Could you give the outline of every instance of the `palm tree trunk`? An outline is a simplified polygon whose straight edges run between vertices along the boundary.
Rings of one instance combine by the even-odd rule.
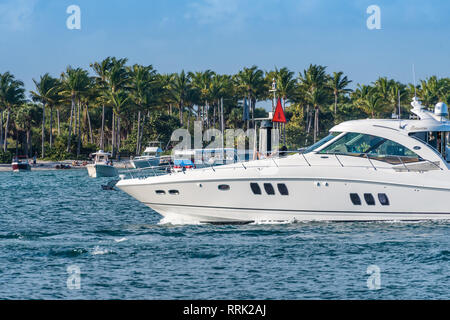
[[[15,131],[15,150],[16,148],[15,153],[17,157],[18,155],[18,130],[16,126]]]
[[[334,110],[334,114],[336,117],[337,112],[337,108],[338,96],[336,92],[335,95],[335,99]]]
[[[73,123],[73,114],[75,107],[75,99],[76,98],[72,97],[71,106],[70,120],[69,124],[68,139],[67,150],[68,154],[70,152],[71,142],[72,127]]]
[[[115,127],[116,119],[114,111],[112,113],[112,157],[116,156],[115,155],[116,135],[115,132],[116,132]]]
[[[43,103],[43,109],[42,126],[42,131],[41,148],[41,158],[44,158],[45,156],[45,144],[44,146],[45,140],[45,105],[47,104]]]
[[[144,129],[145,119],[145,114],[144,117],[143,117],[140,131],[139,144],[139,150],[140,148],[139,152],[141,151],[142,147],[141,145],[142,143]]]
[[[121,125],[120,116],[117,116],[117,159],[119,159],[120,155],[121,136]]]
[[[77,141],[77,157],[81,156],[80,155],[81,147],[81,122],[80,115],[81,103],[82,102],[78,101],[77,112],[77,134],[78,132]]]
[[[57,121],[58,133],[58,137],[61,133],[60,132],[60,115],[59,108],[57,108]]]
[[[5,127],[5,131],[4,140],[3,151],[6,152],[7,150],[7,141],[9,125],[10,115],[10,111],[8,107],[7,112],[7,117]]]
[[[136,155],[139,155],[140,153],[140,127],[141,111],[139,109],[138,113],[137,126],[136,146]]]
[[[180,125],[183,126],[183,105],[182,100],[179,105],[179,115]]]
[[[53,140],[52,126],[53,122],[53,106],[51,106],[50,109],[50,142],[49,140],[50,144],[50,148],[52,148]]]
[[[90,142],[92,145],[93,141],[93,136],[91,123],[90,119],[89,110],[88,104],[86,104],[86,112],[88,123],[90,139]]]
[[[103,104],[102,109],[102,117],[101,130],[100,145],[100,149],[103,150],[104,150],[104,133],[105,115],[105,107]]]
[[[317,141],[317,137],[319,132],[319,108],[317,107],[315,107],[314,125],[314,143],[318,142]]]
[[[31,155],[30,149],[31,139],[31,131],[28,127],[26,134],[26,153],[29,158]]]
[[[2,138],[3,140],[3,111],[4,110],[0,111],[0,142]]]

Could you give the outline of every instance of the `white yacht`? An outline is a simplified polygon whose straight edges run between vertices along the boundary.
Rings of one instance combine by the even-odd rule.
[[[369,119],[344,122],[332,128],[330,135],[301,153],[286,156],[200,169],[141,179],[123,179],[117,183],[117,187],[129,194],[165,217],[178,217],[182,220],[213,223],[289,222],[294,221],[349,221],[450,219],[450,156],[447,142],[450,126],[446,104],[437,104],[434,113],[426,110],[415,97],[412,103],[412,120],[391,120]]]
[[[86,165],[87,170],[90,177],[94,178],[103,177],[114,177],[118,175],[117,169],[113,165],[112,161],[108,160],[111,154],[101,150],[93,154],[94,158],[94,163]]]
[[[141,156],[135,158],[130,160],[131,164],[131,166],[135,169],[139,169],[152,167],[159,166],[160,164],[160,154],[164,151],[159,147],[151,146],[146,148]]]

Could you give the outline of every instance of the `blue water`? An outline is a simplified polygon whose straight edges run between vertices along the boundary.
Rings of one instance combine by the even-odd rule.
[[[9,299],[450,299],[450,222],[390,223],[304,223],[277,225],[218,226],[201,225],[187,226],[159,225],[160,216],[121,191],[103,191],[100,186],[110,179],[89,179],[85,170],[18,173],[0,173],[1,214],[0,235],[0,299]],[[380,285],[378,290],[369,290],[367,269],[371,264],[380,267]],[[80,269],[80,289],[73,289],[73,282],[67,282],[69,275],[67,268],[75,265]]]

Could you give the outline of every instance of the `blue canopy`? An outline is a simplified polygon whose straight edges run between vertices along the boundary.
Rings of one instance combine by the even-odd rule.
[[[191,160],[185,159],[175,159],[174,161],[174,165],[177,166],[182,166],[180,167],[189,166],[194,166],[194,164]]]

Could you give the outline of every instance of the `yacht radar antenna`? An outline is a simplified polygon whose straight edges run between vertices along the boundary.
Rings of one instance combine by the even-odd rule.
[[[417,94],[416,79],[415,68],[414,64],[412,65],[413,73],[414,89],[414,97],[417,98]]]
[[[399,87],[398,94],[398,114],[399,124],[399,128],[401,128],[401,109],[400,94],[400,89]]]

